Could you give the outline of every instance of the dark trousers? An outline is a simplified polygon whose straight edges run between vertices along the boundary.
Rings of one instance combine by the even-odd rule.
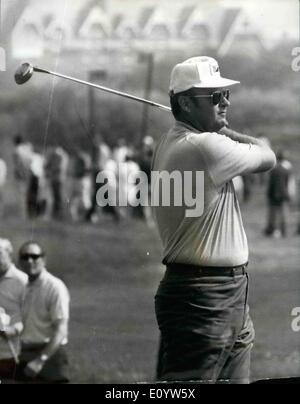
[[[10,380],[11,381],[15,379],[16,373],[16,364],[14,359],[7,359],[5,360],[0,360],[0,378],[1,382],[6,380]]]
[[[61,219],[63,216],[63,185],[62,181],[58,180],[52,180],[51,185],[53,200],[53,207],[52,214],[53,218],[57,219]]]
[[[286,202],[281,202],[283,203],[273,204],[269,204],[268,221],[267,227],[266,232],[265,230],[266,235],[271,235],[273,234],[275,230],[280,230],[283,236],[287,235],[286,234],[286,221],[287,223],[286,217],[287,213],[286,211],[287,209]]]
[[[254,329],[249,314],[248,301],[248,275],[205,277],[185,276],[184,272],[180,275],[167,272],[159,287],[155,300],[156,315],[161,334],[161,341],[158,366],[159,380],[164,381],[190,381],[210,383],[248,384],[250,380],[250,356],[254,339]]]
[[[51,384],[68,383],[69,381],[69,365],[67,353],[65,347],[61,347],[46,363],[40,374],[34,379],[29,378],[23,373],[28,363],[39,357],[41,353],[45,347],[45,345],[38,345],[24,346],[23,344],[20,359],[20,363],[18,367],[17,375],[17,379],[24,382],[43,383],[53,383]]]
[[[39,178],[33,175],[30,176],[29,183],[27,193],[27,209],[28,217],[31,218],[36,218],[41,215],[43,208],[40,201],[39,197],[40,183]]]

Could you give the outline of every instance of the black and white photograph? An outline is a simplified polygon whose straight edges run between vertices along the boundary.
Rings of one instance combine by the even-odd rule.
[[[94,384],[107,386],[104,399],[199,398],[198,389],[202,384],[239,384],[300,383],[300,0],[29,0],[0,0],[0,384]]]

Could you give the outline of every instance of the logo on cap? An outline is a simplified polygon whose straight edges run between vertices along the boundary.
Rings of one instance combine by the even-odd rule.
[[[173,94],[186,91],[192,88],[221,88],[231,86],[240,82],[229,79],[221,77],[221,75],[219,66],[217,61],[210,57],[205,56],[203,57],[194,57],[176,65],[173,70],[171,75],[170,90]]]

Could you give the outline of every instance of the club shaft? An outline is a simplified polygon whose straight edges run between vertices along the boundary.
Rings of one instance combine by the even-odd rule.
[[[89,86],[90,87],[109,93],[113,94],[142,103],[159,108],[159,109],[171,112],[171,108],[161,104],[154,102],[138,97],[122,92],[115,90],[86,81],[82,80],[55,72],[38,68],[39,67],[34,67],[34,71],[36,72],[48,74],[65,79],[70,81]]]

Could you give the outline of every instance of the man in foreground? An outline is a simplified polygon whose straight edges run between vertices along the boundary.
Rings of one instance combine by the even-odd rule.
[[[63,282],[49,273],[46,268],[45,254],[38,243],[29,241],[21,247],[19,254],[20,266],[24,272],[28,275],[29,282],[25,298],[23,314],[24,328],[22,336],[22,348],[21,352],[19,376],[21,380],[48,383],[64,383],[68,382],[68,360],[66,350],[68,339],[69,305],[70,300],[68,291]]]
[[[174,126],[158,143],[154,156],[152,171],[181,172],[204,172],[204,210],[202,215],[197,217],[186,217],[186,206],[160,206],[153,209],[164,248],[164,263],[167,269],[156,296],[156,315],[162,338],[160,362],[160,379],[168,381],[193,381],[209,383],[250,383],[250,355],[254,339],[254,331],[248,308],[248,246],[238,202],[232,181],[236,176],[266,171],[274,167],[276,160],[274,153],[264,142],[229,130],[226,116],[229,105],[229,87],[239,82],[221,77],[218,63],[210,57],[196,57],[179,64],[173,69],[170,86],[170,96],[172,111],[176,121]]]

